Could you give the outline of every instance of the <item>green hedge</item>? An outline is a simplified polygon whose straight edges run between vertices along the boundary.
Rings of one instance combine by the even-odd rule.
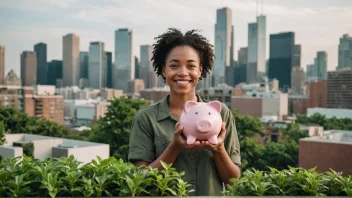
[[[131,164],[116,159],[112,157],[104,160],[101,159],[95,160],[88,164],[82,165],[71,156],[69,158],[47,159],[42,161],[23,156],[12,159],[4,159],[0,165],[0,197],[54,197],[58,196],[63,197],[90,197],[113,196],[186,196],[191,190],[188,184],[182,180],[183,172],[179,173],[169,165],[163,163],[164,170],[159,172],[157,169],[153,169],[146,167],[142,168],[138,168]]]
[[[300,168],[289,167],[289,169],[280,171],[274,168],[269,167],[270,171],[269,172],[256,170],[248,171],[250,170],[245,171],[240,179],[231,179],[233,185],[227,185],[227,189],[223,191],[223,195],[232,196],[305,196],[348,196],[352,197],[352,176],[346,177],[342,176],[342,173],[339,173],[332,170],[322,173],[317,173],[315,168],[307,170]]]
[[[123,196],[185,196],[192,191],[191,185],[183,180],[183,172],[179,173],[169,165],[162,163],[164,170],[159,172],[158,170],[147,167],[138,168],[131,164],[118,160],[113,157],[103,160],[99,158],[88,164],[83,165],[72,156],[65,158],[49,158],[43,161],[24,156],[12,159],[4,159],[0,165],[0,197],[54,197],[58,196],[63,197],[90,197]],[[223,190],[223,195],[228,196],[346,196],[352,196],[352,176],[345,177],[333,170],[320,174],[313,169],[306,170],[302,168],[297,168],[289,167],[289,169],[280,171],[273,168],[268,172],[253,169],[245,171],[240,179],[231,179],[232,183]]]

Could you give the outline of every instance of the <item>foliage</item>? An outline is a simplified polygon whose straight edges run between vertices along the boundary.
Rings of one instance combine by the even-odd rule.
[[[50,121],[42,119],[37,119],[34,117],[28,116],[27,114],[20,112],[16,109],[12,108],[0,108],[0,119],[4,124],[6,133],[23,133],[41,135],[55,137],[65,137],[69,131],[66,127]]]
[[[318,113],[315,113],[309,117],[305,115],[301,115],[297,116],[297,123],[303,124],[307,124],[318,125],[323,126],[325,130],[337,129],[338,130],[352,130],[352,119],[350,118],[338,118],[334,117],[330,118],[330,119],[325,116]]]
[[[1,120],[0,122],[0,145],[2,145],[6,142],[5,135],[5,127],[3,122]]]
[[[281,135],[284,140],[292,140],[296,142],[297,143],[299,143],[299,139],[301,138],[308,137],[308,131],[306,131],[300,130],[300,128],[299,124],[294,123],[290,123],[286,125],[286,128],[282,129],[279,130]]]
[[[258,118],[253,117],[249,116],[239,115],[238,112],[234,112],[240,145],[241,157],[241,165],[242,171],[250,170],[252,168],[260,170],[268,170],[267,168],[268,166],[276,168],[281,170],[289,166],[293,166],[294,167],[298,166],[298,147],[299,139],[307,136],[307,131],[301,131],[298,124],[288,124],[285,129],[271,129],[275,131],[279,131],[282,137],[282,140],[278,142],[270,142],[262,146],[255,138],[260,137],[264,134],[262,133],[264,127]]]
[[[25,156],[33,157],[34,149],[34,144],[32,143],[26,143],[18,142],[14,142],[13,145],[14,146],[22,147],[23,149],[23,154],[27,155]]]
[[[184,172],[176,172],[171,164],[162,163],[164,170],[162,171],[148,167],[137,167],[132,164],[123,162],[123,159],[117,160],[113,157],[106,159],[93,160],[91,163],[83,165],[72,156],[65,158],[58,158],[48,159],[41,161],[24,156],[11,159],[4,159],[0,165],[0,197],[59,197],[84,197],[129,196],[184,196],[191,192],[190,185],[182,179]]]
[[[111,103],[105,116],[105,117],[99,119],[96,125],[92,126],[93,136],[88,139],[94,142],[106,143],[110,145],[110,155],[114,156],[118,159],[121,158],[127,161],[128,150],[128,146],[132,122],[137,112],[142,108],[148,105],[146,101],[142,99],[133,99],[129,97],[121,97],[110,101]]]
[[[254,169],[245,171],[240,179],[235,178],[231,179],[232,184],[228,184],[226,188],[222,193],[226,196],[352,196],[352,176],[346,177],[342,176],[342,173],[338,173],[332,170],[324,173],[316,173],[315,168],[307,170],[300,168],[289,167],[289,169],[282,170],[280,171],[274,168],[269,167],[270,171],[261,171]]]

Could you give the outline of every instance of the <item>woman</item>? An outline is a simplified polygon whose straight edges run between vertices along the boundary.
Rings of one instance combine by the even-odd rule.
[[[186,32],[184,35],[177,29],[170,28],[166,33],[156,37],[156,42],[153,46],[154,48],[152,60],[154,69],[157,75],[161,75],[170,88],[170,94],[159,102],[143,109],[138,112],[133,122],[132,127],[129,145],[129,161],[133,162],[136,166],[144,165],[148,165],[153,168],[162,169],[160,161],[173,164],[177,171],[185,171],[185,180],[193,185],[195,191],[193,195],[207,196],[220,195],[223,188],[222,183],[229,183],[230,178],[240,178],[240,149],[233,115],[226,105],[222,104],[221,116],[224,122],[220,133],[218,137],[218,144],[214,145],[206,141],[197,141],[192,145],[186,145],[186,139],[182,134],[182,126],[177,123],[185,103],[190,100],[201,102],[203,100],[194,92],[198,81],[205,77],[213,67],[214,57],[213,46],[209,44],[208,40],[199,34],[194,30]]]

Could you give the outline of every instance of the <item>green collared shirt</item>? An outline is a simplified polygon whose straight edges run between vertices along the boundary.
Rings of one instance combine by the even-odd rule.
[[[158,158],[166,148],[173,138],[177,120],[172,117],[169,110],[168,103],[169,96],[166,96],[164,99],[157,103],[140,110],[137,114],[133,122],[129,144],[129,151],[128,158],[130,162],[137,160],[142,160],[148,162],[152,162]],[[180,154],[172,165],[178,172],[185,171],[184,180],[193,185],[194,192],[189,195],[192,196],[222,196],[221,192],[223,189],[223,184],[217,172],[215,161],[213,160],[211,151],[204,149],[205,150],[193,151],[182,150]],[[227,152],[231,159],[236,165],[240,165],[240,147],[237,134],[234,117],[232,113],[225,104],[222,103],[221,116],[226,125],[226,129],[227,131],[224,144]],[[203,103],[203,100],[197,95],[198,101]]]

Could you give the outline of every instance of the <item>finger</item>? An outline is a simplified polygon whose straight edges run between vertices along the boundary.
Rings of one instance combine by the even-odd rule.
[[[175,124],[179,126],[176,128],[175,135],[178,135],[179,136],[183,130],[183,126],[179,124]]]

